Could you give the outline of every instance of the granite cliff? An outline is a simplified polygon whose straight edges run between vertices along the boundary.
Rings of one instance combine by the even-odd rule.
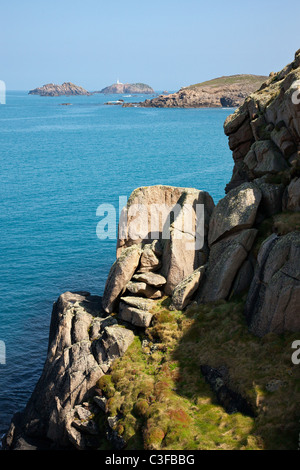
[[[232,76],[222,77],[201,83],[182,88],[178,92],[171,94],[164,94],[149,100],[139,103],[138,106],[143,107],[149,107],[168,108],[172,107],[191,108],[214,107],[236,107],[242,104],[246,97],[260,86],[268,78],[264,76],[248,75],[236,75]],[[123,107],[137,106],[137,103],[125,103]]]
[[[29,91],[29,95],[51,96],[53,97],[57,96],[88,95],[92,94],[83,88],[74,84],[70,82],[66,82],[61,85],[52,84],[47,84],[43,86]]]
[[[231,182],[227,185],[226,194],[216,205],[208,193],[194,188],[179,188],[161,185],[138,188],[132,194],[124,211],[127,221],[118,240],[116,261],[111,268],[102,298],[84,292],[63,294],[53,307],[48,354],[43,373],[25,410],[14,417],[4,442],[7,449],[50,447],[88,449],[146,449],[150,450],[191,449],[297,449],[299,433],[300,369],[291,360],[293,342],[299,339],[300,327],[300,183],[300,49],[294,61],[278,73],[274,74],[227,119],[224,125],[235,164]],[[151,207],[165,204],[172,209],[165,219],[160,219],[155,237],[151,230]],[[143,208],[144,224],[134,224],[136,207]],[[204,212],[201,221],[201,243],[197,244],[200,232],[197,208],[203,204]],[[187,214],[190,225],[184,223]]]

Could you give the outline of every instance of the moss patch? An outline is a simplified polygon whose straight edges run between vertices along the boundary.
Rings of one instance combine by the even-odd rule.
[[[147,330],[145,335],[137,336],[125,355],[114,363],[108,383],[103,379],[104,387],[109,390],[110,398],[108,406],[111,415],[118,415],[120,419],[118,424],[119,432],[128,443],[127,449],[187,450],[204,449],[297,449],[300,411],[300,368],[291,363],[291,345],[298,335],[288,334],[284,336],[268,335],[264,338],[257,338],[248,332],[243,315],[244,301],[240,300],[191,307],[185,313],[167,310],[169,299],[163,299],[156,306],[153,326]],[[201,374],[200,368],[203,363],[216,368],[225,365],[229,371],[231,388],[247,399],[257,414],[256,418],[246,417],[239,413],[228,415],[216,401],[215,397]],[[275,392],[268,391],[268,384],[274,380],[281,385]],[[148,342],[145,347],[145,338]]]

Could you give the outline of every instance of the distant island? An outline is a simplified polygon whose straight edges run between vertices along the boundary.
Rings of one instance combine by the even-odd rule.
[[[70,82],[66,82],[61,85],[53,84],[54,83],[47,84],[43,86],[29,91],[29,95],[51,96],[51,97],[64,96],[81,95],[85,95],[87,96],[92,94],[86,90],[82,87],[76,85]]]
[[[189,108],[211,107],[215,108],[222,107],[236,107],[241,105],[247,96],[259,88],[266,81],[268,77],[264,76],[250,75],[241,75],[225,76],[182,88],[178,92],[166,95],[163,94],[150,100],[149,99],[139,103],[124,103],[123,107],[163,107],[168,108],[172,107]]]
[[[94,93],[115,94],[122,94],[126,93],[135,94],[151,94],[155,93],[153,89],[149,85],[142,83],[135,83],[131,84],[127,83],[124,84],[119,82],[116,83],[106,87],[100,91]]]

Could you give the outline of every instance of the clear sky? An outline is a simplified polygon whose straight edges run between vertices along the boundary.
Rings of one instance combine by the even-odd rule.
[[[123,82],[145,82],[157,90],[176,90],[181,87],[220,76],[242,73],[265,74],[279,70],[293,59],[295,51],[300,48],[299,20],[300,16],[300,0],[152,0],[148,1],[142,0],[51,0],[0,0],[0,79],[5,81],[8,89],[27,90],[50,82],[59,83],[71,81],[90,90],[98,90],[119,80]]]

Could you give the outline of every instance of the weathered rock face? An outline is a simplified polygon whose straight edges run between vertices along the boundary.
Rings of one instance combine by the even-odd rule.
[[[229,136],[229,142],[235,162],[232,178],[226,189],[228,191],[244,182],[266,175],[283,174],[291,180],[299,164],[300,124],[299,126],[300,106],[293,98],[297,92],[297,82],[300,78],[300,54],[298,50],[294,62],[284,68],[280,73],[274,74],[262,85],[260,89],[247,97],[243,105],[232,115],[227,118],[224,125],[225,134]]]
[[[198,301],[202,303],[228,299],[236,276],[243,263],[246,259],[256,237],[257,233],[257,229],[247,229],[237,234],[231,235],[223,239],[216,243],[211,247],[208,264],[206,270],[204,279],[200,286],[198,297]]]
[[[205,271],[205,267],[202,266],[196,270],[191,274],[181,281],[175,288],[172,293],[172,304],[171,308],[174,308],[178,310],[183,310],[188,304],[190,299],[200,286],[200,283]]]
[[[206,262],[207,256],[207,236],[210,217],[214,207],[213,201],[208,193],[191,188],[181,188],[165,186],[140,187],[133,192],[128,201],[126,210],[127,222],[120,231],[121,235],[118,241],[117,256],[119,256],[123,249],[136,243],[141,243],[145,245],[140,264],[139,272],[152,271],[157,271],[167,279],[163,291],[170,296],[176,285],[195,270]],[[203,206],[203,218],[200,210]],[[157,243],[158,238],[161,243]]]
[[[108,313],[112,313],[114,309],[116,302],[120,295],[122,295],[125,290],[128,283],[131,279],[139,263],[142,251],[140,245],[133,245],[133,246],[126,248],[113,265],[108,276],[106,283],[102,300],[103,309]]]
[[[262,177],[254,180],[254,182],[260,190],[262,194],[262,198],[261,203],[259,209],[264,216],[269,217],[278,213],[282,211],[283,198],[285,187],[283,184],[271,184],[267,183],[267,176]]]
[[[281,334],[285,331],[300,331],[300,315],[299,311],[300,299],[300,232],[293,232],[289,234],[281,237],[273,235],[265,241],[260,250],[258,257],[258,262],[247,300],[245,312],[251,331],[258,336],[262,336],[270,332]]]
[[[133,332],[117,325],[117,321],[112,317],[108,317],[102,309],[100,297],[92,296],[87,292],[75,293],[68,292],[60,296],[53,309],[49,339],[48,356],[40,379],[23,414],[21,421],[17,429],[12,425],[13,432],[8,433],[6,445],[11,448],[18,446],[19,435],[31,438],[46,438],[60,447],[72,444],[81,448],[85,448],[85,438],[73,424],[78,405],[92,396],[97,380],[108,371],[109,367],[115,359],[122,356],[135,337]]]
[[[251,228],[255,221],[256,215],[262,196],[260,189],[252,183],[244,183],[244,184],[235,189],[231,190],[215,207],[210,220],[208,240],[210,246],[217,241],[226,236],[243,229]]]
[[[47,84],[41,87],[29,91],[29,94],[33,95],[48,96],[60,96],[67,95],[65,96],[78,95],[90,95],[91,93],[79,86],[77,86],[70,82],[66,82],[61,85],[51,84]]]
[[[254,91],[265,81],[267,77],[250,75],[237,75],[235,76],[223,77],[187,87],[183,88],[177,92],[166,96],[165,94],[138,104],[140,107],[177,107],[188,108],[211,107],[235,107],[241,105],[244,100],[250,93]],[[123,107],[136,106],[136,103],[125,103]]]

